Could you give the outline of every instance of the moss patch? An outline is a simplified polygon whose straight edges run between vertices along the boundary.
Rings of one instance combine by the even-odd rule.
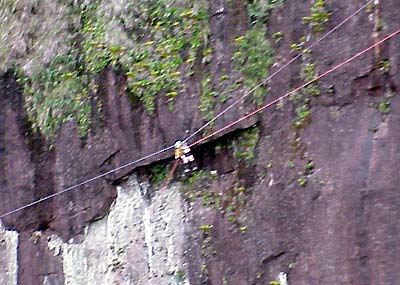
[[[54,59],[49,65],[43,66],[31,77],[24,77],[21,73],[17,81],[23,84],[26,101],[26,108],[33,127],[39,130],[49,137],[54,136],[59,126],[69,120],[75,120],[78,125],[79,131],[82,136],[88,132],[90,125],[91,107],[89,97],[89,85],[87,81],[87,76],[77,72],[75,64],[78,54],[71,50],[71,53],[57,56]]]
[[[202,92],[200,96],[199,103],[199,111],[201,112],[203,119],[207,121],[211,120],[214,116],[214,113],[215,99],[218,95],[218,93],[214,91],[211,85],[211,75],[207,76],[202,80],[201,84]]]
[[[268,24],[268,21],[272,10],[284,4],[285,0],[255,0],[250,2],[247,6],[247,11],[250,18],[251,24],[255,25],[265,23],[263,24]]]
[[[129,92],[138,97],[150,114],[155,111],[154,101],[156,94],[164,94],[167,98],[169,103],[173,104],[174,100],[185,88],[183,78],[192,74],[192,69],[201,49],[207,45],[208,37],[208,20],[207,7],[198,7],[197,5],[188,3],[185,7],[167,6],[166,1],[139,1],[135,6],[139,17],[134,25],[137,30],[137,41],[135,47],[122,58],[123,67],[126,71]]]
[[[266,84],[258,86],[268,75],[268,70],[272,63],[272,49],[266,37],[265,31],[262,27],[257,25],[249,30],[244,36],[239,37],[234,40],[235,50],[236,50],[233,55],[233,63],[235,68],[242,76],[244,85],[250,88],[254,88],[253,95],[254,100],[257,105],[262,105],[264,97],[266,93]]]
[[[14,46],[6,43],[0,43],[1,50],[5,51],[0,57],[8,66],[15,65],[18,77],[26,92],[28,115],[34,126],[49,137],[54,136],[59,126],[67,120],[75,120],[78,124],[81,135],[85,135],[90,127],[91,115],[91,102],[96,95],[97,87],[94,83],[95,76],[109,66],[126,74],[128,92],[139,100],[150,115],[155,112],[155,98],[160,95],[165,96],[170,111],[173,107],[174,101],[185,89],[184,79],[193,73],[193,68],[197,58],[205,57],[201,52],[208,44],[208,3],[204,1],[180,3],[161,0],[138,1],[133,4],[129,1],[111,2],[95,1],[75,2],[64,5],[43,0],[34,5],[30,4],[32,12],[25,12],[24,3],[9,1],[2,7],[14,17],[0,19],[6,30],[2,35],[14,44],[11,32],[22,17],[29,19],[20,35],[34,33],[33,26],[52,34],[55,39],[62,39],[62,45],[53,40],[51,36],[45,37],[39,34],[33,36],[32,52],[28,51],[29,38],[20,37],[15,39],[15,43],[24,42],[19,51],[13,51]],[[63,19],[53,25],[62,28],[40,27],[47,19]],[[16,60],[24,53],[23,60]],[[9,59],[9,54],[14,55],[13,60]],[[50,12],[45,10],[51,6]],[[36,37],[42,41],[36,42]]]
[[[324,0],[314,0],[314,2],[311,8],[311,14],[302,18],[303,22],[310,25],[314,33],[321,33],[324,31],[324,27],[325,25],[329,20],[331,14],[327,10],[326,5]]]
[[[169,171],[169,167],[166,165],[162,164],[158,164],[149,168],[150,180],[151,184],[152,183],[158,184],[163,182],[167,179]]]
[[[259,140],[259,127],[254,127],[242,132],[233,143],[234,149],[234,153],[239,163],[241,162],[245,163],[248,167],[254,163],[256,146]]]

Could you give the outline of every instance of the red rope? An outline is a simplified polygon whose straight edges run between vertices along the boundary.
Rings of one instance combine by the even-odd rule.
[[[280,97],[272,101],[250,113],[242,117],[237,120],[232,122],[218,130],[192,143],[189,147],[192,147],[198,144],[203,142],[213,136],[221,132],[242,121],[256,114],[286,98],[296,92],[302,89],[338,69],[357,58],[366,53],[372,49],[388,40],[400,33],[400,29],[388,35],[376,43],[372,45],[358,53],[346,60],[342,62],[330,69],[326,71],[320,75],[296,88]]]
[[[176,159],[165,181],[163,186],[162,186],[161,190],[164,190],[169,184],[169,183],[173,177],[174,174],[176,170],[179,160],[180,159]]]

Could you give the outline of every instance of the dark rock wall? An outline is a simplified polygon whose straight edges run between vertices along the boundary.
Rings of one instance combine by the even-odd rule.
[[[187,246],[193,253],[186,258],[189,265],[188,277],[191,284],[265,284],[275,279],[279,272],[287,272],[290,284],[396,284],[400,278],[398,261],[400,257],[398,221],[400,217],[399,166],[400,103],[399,98],[400,40],[398,36],[321,80],[318,84],[321,95],[310,98],[308,122],[299,129],[295,127],[297,102],[289,100],[280,108],[273,107],[248,121],[225,132],[194,152],[204,170],[218,169],[221,178],[206,184],[204,191],[227,193],[233,188],[246,185],[245,204],[236,210],[238,222],[228,220],[226,211],[210,211],[207,216],[213,227],[209,233],[195,235]],[[103,172],[168,146],[200,127],[203,123],[198,108],[198,86],[194,81],[177,101],[173,112],[167,111],[163,97],[157,101],[155,115],[150,117],[139,103],[132,103],[125,92],[126,77],[107,67],[98,77],[99,88],[98,95],[103,104],[102,117],[94,116],[94,125],[87,138],[81,140],[73,122],[62,125],[53,146],[39,134],[32,132],[24,108],[24,95],[12,72],[1,75],[0,104],[0,210],[4,213]],[[78,242],[85,226],[105,216],[116,196],[115,185],[138,166],[133,166],[2,219],[5,227],[20,232],[18,263],[19,284],[41,284],[45,275],[49,284],[61,284],[63,280],[61,261],[46,252],[46,244],[32,242],[31,235],[38,231],[45,236],[54,233],[66,240],[73,238]],[[396,0],[378,1],[379,13],[363,11],[313,50],[312,58],[320,73],[341,62],[399,27],[400,7]],[[210,44],[214,52],[212,76],[219,79],[221,70],[231,70],[232,41],[247,30],[246,1],[236,1],[230,5],[225,1],[211,1],[209,10],[211,35]],[[289,1],[273,11],[269,21],[269,36],[274,48],[274,64],[270,73],[295,56],[289,47],[304,35],[312,43],[317,37],[302,21],[301,17],[309,14],[311,1]],[[214,148],[220,143],[229,144],[233,132],[256,124],[260,131],[253,165],[249,167],[235,162],[231,152],[215,152]],[[265,103],[301,84],[301,64],[300,60],[271,80]],[[325,1],[331,16],[324,29],[330,29],[366,1]],[[242,103],[216,122],[214,130],[255,108],[252,104]],[[170,151],[140,163],[146,165],[171,157]],[[195,217],[203,206],[197,197],[193,211]],[[272,35],[281,30],[285,36],[278,42],[273,40]],[[243,95],[237,91],[228,103]],[[198,228],[204,216],[192,222]],[[383,62],[389,63],[389,69],[384,71]],[[216,112],[225,107],[217,104]]]

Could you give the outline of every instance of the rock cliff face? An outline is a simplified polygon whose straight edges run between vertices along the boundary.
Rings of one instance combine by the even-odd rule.
[[[193,149],[200,170],[184,178],[179,167],[170,183],[166,183],[173,157],[169,150],[35,205],[1,218],[0,239],[0,284],[350,284],[397,284],[400,279],[399,260],[400,179],[397,171],[400,165],[400,78],[400,39],[398,35],[340,69],[266,110],[212,137]],[[188,136],[298,54],[303,56],[267,82],[254,89],[251,94],[190,141],[198,139],[280,96],[348,58],[399,28],[400,7],[396,0],[372,1],[359,13],[311,50],[306,47],[368,2],[321,0],[308,1],[280,0],[182,1],[163,0],[145,1],[49,1],[4,0],[0,4],[0,120],[0,215],[171,145],[177,140]]]
[[[61,256],[66,284],[175,284],[174,280],[178,280],[186,273],[184,258],[186,231],[191,228],[185,225],[190,221],[186,218],[187,211],[183,202],[180,198],[179,189],[171,186],[171,191],[157,192],[153,203],[144,195],[148,190],[148,185],[138,183],[137,178],[133,177],[118,189],[118,196],[109,213],[106,217],[90,225],[87,229],[82,241],[77,244],[69,242],[65,243],[55,235],[49,237],[49,249],[57,256]]]

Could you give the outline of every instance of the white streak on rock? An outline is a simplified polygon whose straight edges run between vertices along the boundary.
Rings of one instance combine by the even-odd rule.
[[[90,225],[86,230],[83,242],[79,244],[65,243],[53,235],[49,241],[48,246],[54,255],[61,255],[63,259],[63,265],[66,284],[82,285],[87,284],[150,284],[154,285],[179,284],[189,284],[187,280],[177,280],[182,278],[182,272],[186,272],[183,260],[185,239],[184,206],[177,186],[157,191],[150,201],[146,196],[148,186],[137,181],[134,175],[126,184],[116,188],[118,196],[111,208],[108,216]],[[176,278],[179,274],[180,278]]]
[[[17,284],[17,278],[18,268],[17,259],[18,237],[18,233],[15,231],[9,231],[5,230],[0,221],[0,284],[15,285]]]

